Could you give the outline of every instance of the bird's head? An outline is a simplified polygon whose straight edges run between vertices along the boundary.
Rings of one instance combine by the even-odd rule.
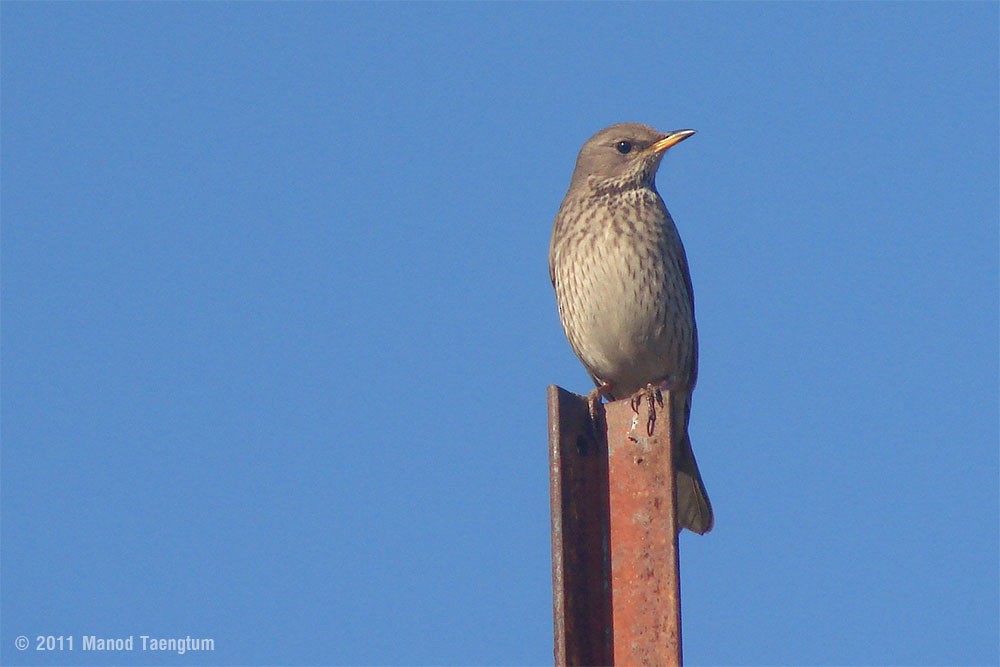
[[[657,169],[666,150],[694,134],[694,130],[688,129],[662,133],[649,126],[637,123],[619,123],[599,131],[586,142],[579,153],[570,188],[584,188],[596,192],[610,192],[653,186]]]

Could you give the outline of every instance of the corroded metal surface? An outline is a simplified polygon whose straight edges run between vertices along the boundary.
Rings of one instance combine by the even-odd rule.
[[[592,425],[585,398],[551,386],[548,393],[551,489],[555,646],[555,665],[680,665],[681,640],[676,511],[672,455],[669,393],[664,395],[664,407],[656,406],[656,420],[649,421],[650,404],[644,401],[634,408],[627,399],[598,408],[598,426]]]
[[[607,445],[605,439],[595,437],[585,398],[551,385],[548,390],[552,538],[555,665],[611,665],[613,660],[610,570],[610,543]]]
[[[619,665],[680,665],[681,658],[680,600],[676,513],[670,422],[669,395],[664,395],[664,408],[654,404],[656,419],[650,423],[650,405],[644,401],[634,409],[627,399],[606,405],[607,432],[609,451],[612,586],[614,637],[614,664]]]

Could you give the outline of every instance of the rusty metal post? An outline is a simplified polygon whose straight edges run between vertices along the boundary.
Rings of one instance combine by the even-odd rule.
[[[548,390],[551,519],[552,525],[553,593],[555,665],[613,665],[612,605],[610,579],[610,522],[607,441],[605,437],[598,437],[591,423],[586,399],[551,385]]]
[[[610,490],[612,583],[615,665],[681,665],[681,627],[678,537],[671,415],[671,395],[665,392],[662,406],[654,406],[656,419],[650,423],[649,405],[640,405],[636,413],[628,399],[606,405]]]
[[[598,427],[592,427],[585,398],[553,386],[548,390],[552,520],[555,645],[556,665],[681,665],[680,599],[671,415],[669,394],[664,394],[664,406],[656,406],[656,421],[650,422],[647,404],[642,404],[636,413],[627,399],[604,405]]]

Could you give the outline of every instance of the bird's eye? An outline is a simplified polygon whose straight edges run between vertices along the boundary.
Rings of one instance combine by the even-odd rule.
[[[632,150],[632,146],[631,142],[622,140],[618,142],[616,146],[617,150],[622,154],[627,154]]]

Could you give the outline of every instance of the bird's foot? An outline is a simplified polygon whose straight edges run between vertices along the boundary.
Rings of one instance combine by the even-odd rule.
[[[602,381],[600,385],[589,392],[586,397],[588,408],[592,423],[596,425],[598,420],[597,407],[601,402],[604,395],[611,390],[611,383]]]
[[[650,383],[632,395],[630,401],[633,412],[637,415],[639,414],[639,408],[645,400],[648,407],[647,430],[647,435],[652,437],[654,430],[657,417],[657,406],[662,408],[664,404],[662,394],[663,384]]]

